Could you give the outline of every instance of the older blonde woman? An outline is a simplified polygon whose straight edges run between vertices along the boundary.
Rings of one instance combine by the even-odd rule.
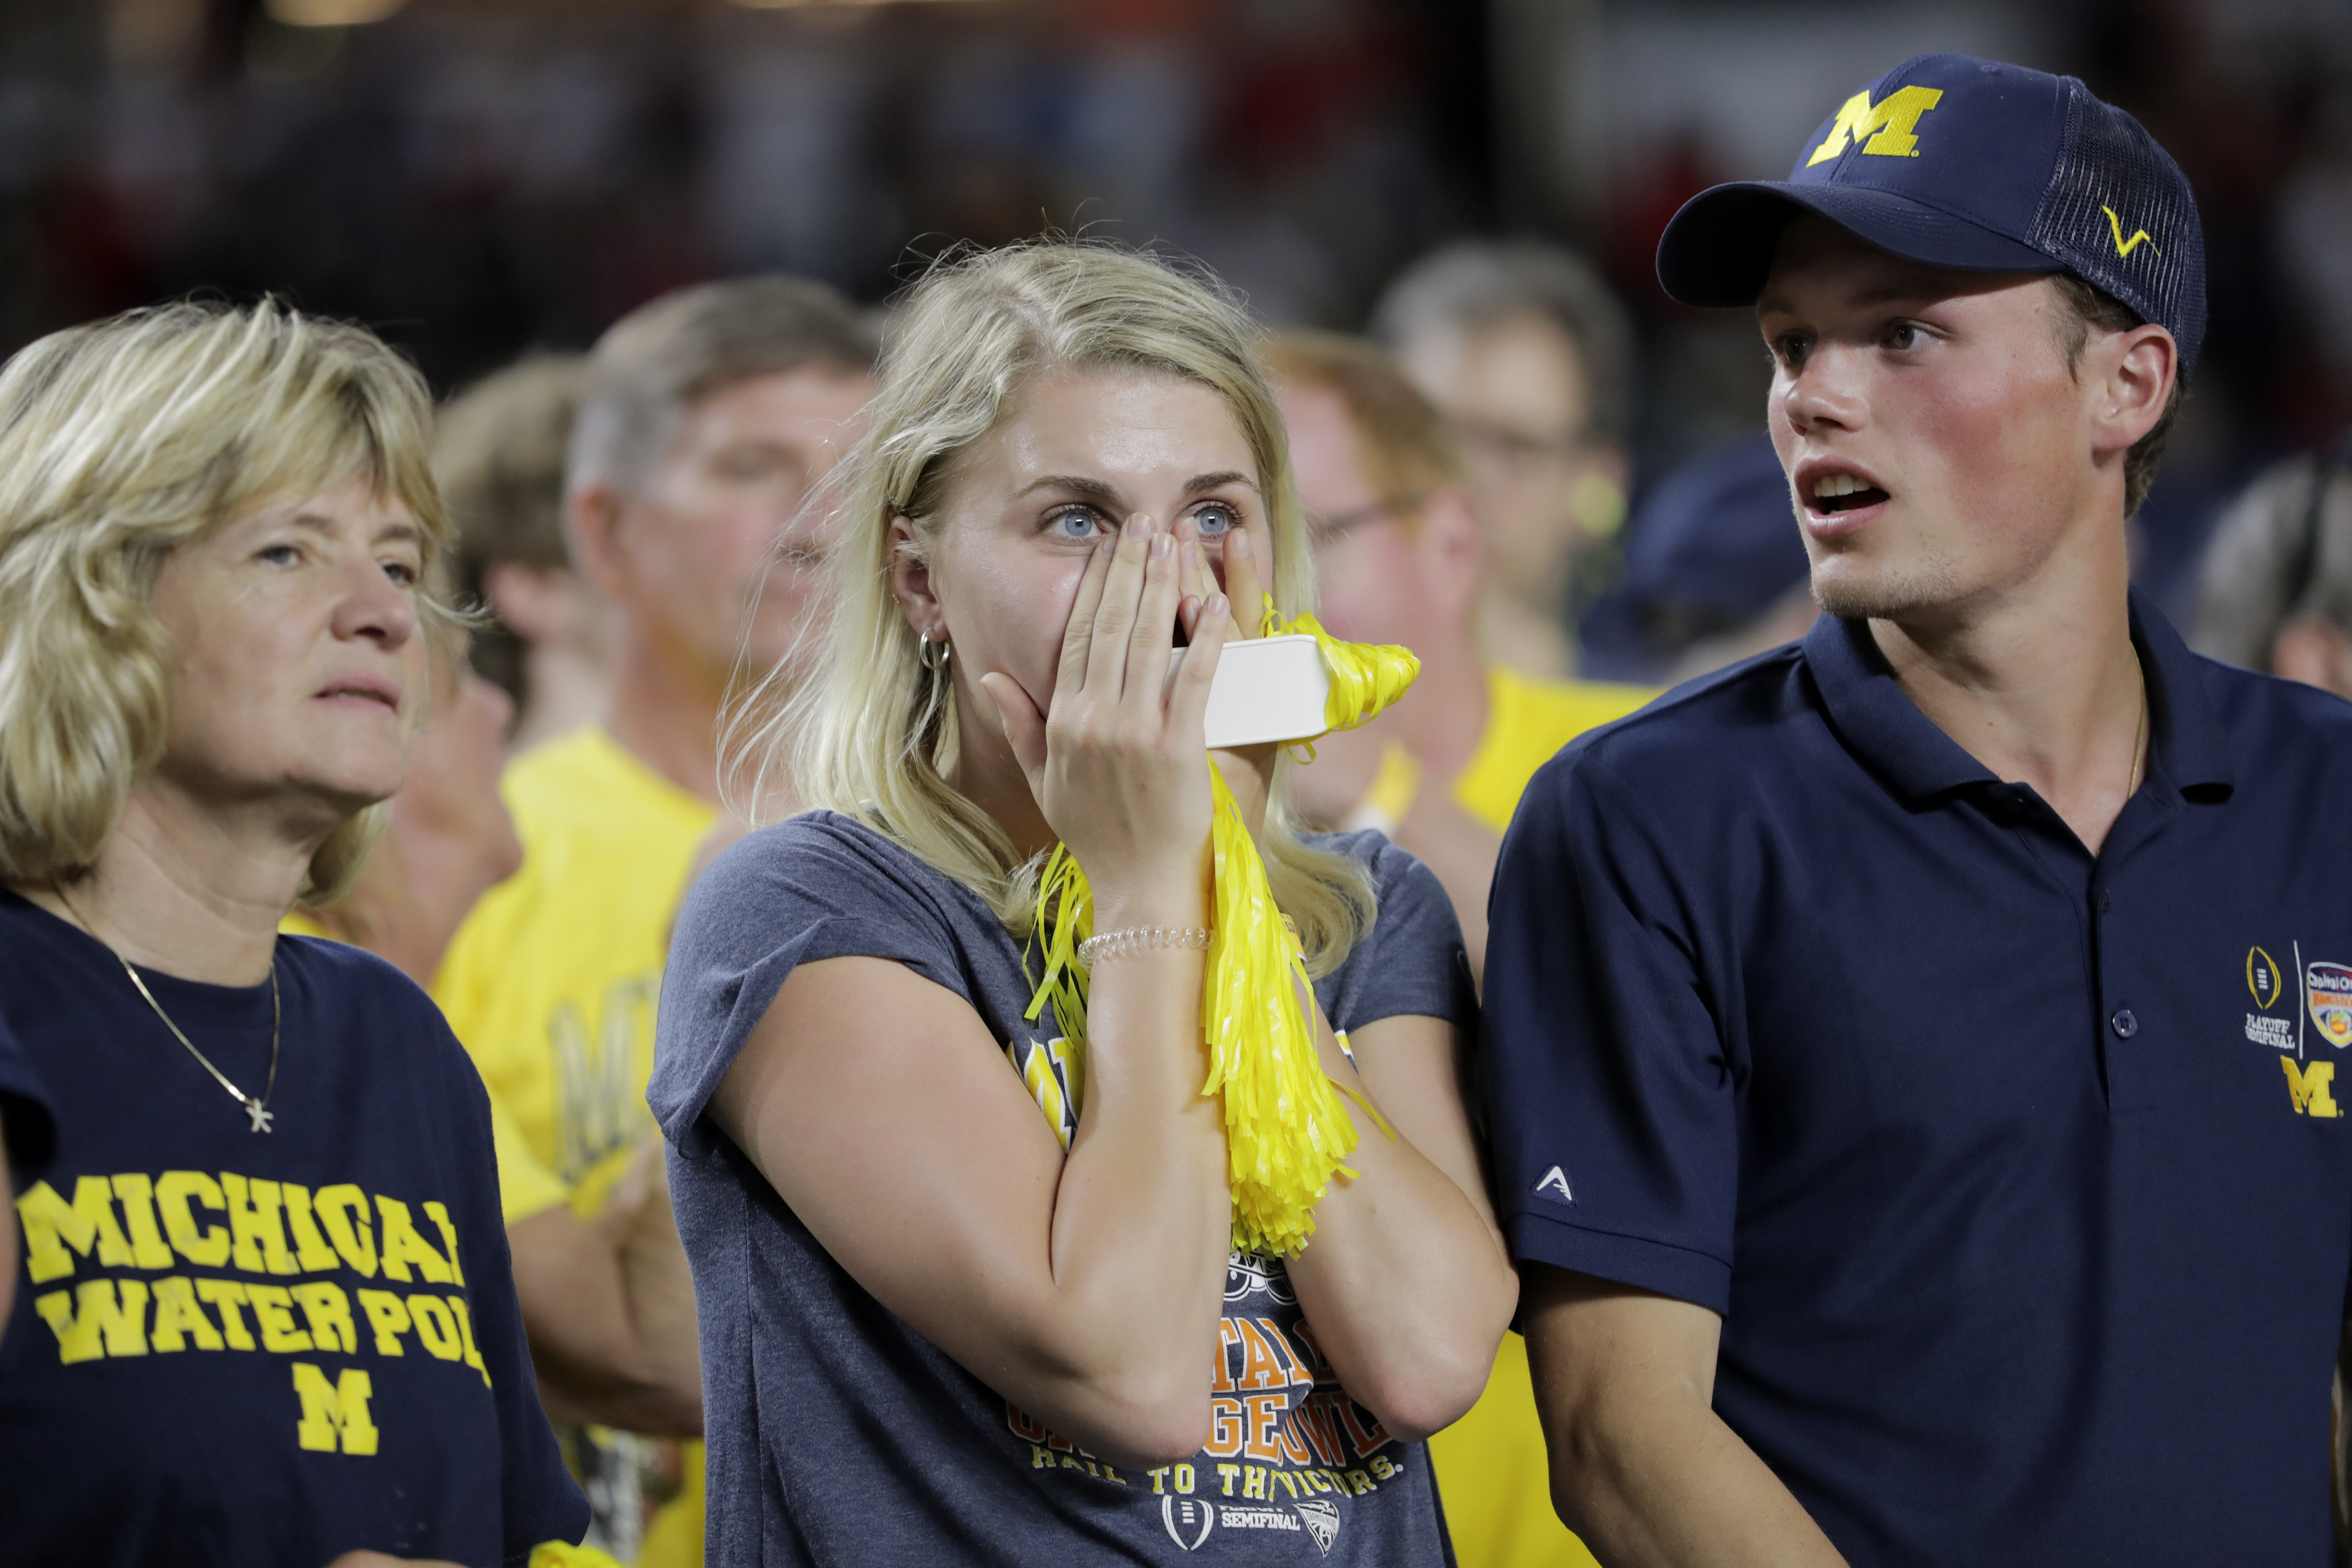
[[[1097,247],[1044,247],[975,257],[913,290],[846,479],[845,570],[827,673],[786,728],[796,786],[821,809],[749,837],[714,862],[682,910],[666,986],[652,1101],[673,1144],[672,1185],[701,1306],[714,1563],[1147,1563],[1207,1545],[1232,1562],[1331,1562],[1431,1565],[1448,1559],[1422,1438],[1473,1403],[1516,1300],[1456,1084],[1471,997],[1456,923],[1433,878],[1373,834],[1301,840],[1268,805],[1272,753],[1220,756],[1307,952],[1322,1070],[1384,1112],[1400,1137],[1368,1133],[1317,1208],[1314,1238],[1297,1259],[1231,1253],[1225,1140],[1214,1100],[1203,1098],[1202,953],[1183,943],[1116,945],[1094,959],[1083,1065],[1064,1045],[1076,1021],[1026,1014],[1036,968],[1024,962],[1038,859],[1064,841],[1091,878],[1096,932],[1202,929],[1212,802],[1202,705],[1219,653],[1265,574],[1286,614],[1306,608],[1313,581],[1280,425],[1241,313],[1211,289],[1146,258]],[[1171,645],[1189,633],[1191,652],[1171,689]]]
[[[416,374],[372,336],[267,304],[252,310],[173,306],[54,335],[21,352],[0,375],[0,1016],[33,1058],[56,1108],[57,1143],[45,1177],[18,1200],[26,1269],[0,1360],[0,1506],[10,1562],[320,1565],[350,1552],[484,1563],[520,1561],[547,1538],[578,1539],[586,1515],[541,1415],[509,1269],[484,1090],[424,994],[389,965],[351,947],[277,933],[289,905],[330,899],[358,872],[425,700],[425,641],[454,623],[420,584],[448,534],[425,462],[429,401]]]

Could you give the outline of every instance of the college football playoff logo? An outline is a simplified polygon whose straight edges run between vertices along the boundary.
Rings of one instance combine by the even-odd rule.
[[[1292,1505],[1321,1552],[1327,1555],[1340,1528],[1340,1512],[1336,1505],[1326,1500],[1311,1499]]]
[[[1192,1499],[1163,1494],[1161,1510],[1165,1528],[1171,1540],[1187,1553],[1197,1550],[1207,1541],[1214,1523],[1214,1510],[1209,1503]]]
[[[2308,1011],[2313,1021],[2327,1042],[2339,1050],[2352,1045],[2352,966],[2338,963],[2315,962],[2307,965],[2305,977]]]

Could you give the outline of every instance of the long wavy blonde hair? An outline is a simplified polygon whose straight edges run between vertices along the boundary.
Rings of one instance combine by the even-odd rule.
[[[408,508],[420,530],[427,585],[452,536],[428,468],[431,396],[417,371],[372,333],[266,301],[250,309],[182,302],[53,333],[19,351],[0,373],[0,880],[25,886],[70,882],[92,868],[136,782],[162,760],[168,728],[173,655],[147,601],[170,553],[257,507],[319,491],[355,474]],[[314,852],[300,900],[328,902],[356,877],[383,823],[380,805],[341,824]],[[443,648],[462,648],[465,620],[429,587],[418,593],[425,633]]]
[[[1257,355],[1258,330],[1221,286],[1145,256],[1094,243],[1042,242],[963,257],[936,267],[913,288],[889,336],[865,434],[833,476],[832,500],[842,509],[835,605],[814,674],[793,692],[776,673],[730,715],[727,773],[760,799],[782,775],[803,805],[827,807],[864,823],[980,895],[1015,936],[1025,936],[1033,919],[1040,858],[1024,859],[1002,828],[953,786],[961,723],[950,680],[933,680],[918,661],[918,639],[891,592],[892,520],[908,518],[919,554],[931,555],[944,529],[953,458],[990,431],[1022,384],[1046,371],[1142,370],[1205,385],[1224,400],[1255,458],[1273,539],[1272,595],[1284,616],[1313,608],[1315,575],[1279,412]],[[1284,811],[1279,776],[1261,840],[1273,893],[1299,929],[1311,973],[1328,973],[1370,926],[1375,911],[1371,878],[1358,860],[1301,843]]]

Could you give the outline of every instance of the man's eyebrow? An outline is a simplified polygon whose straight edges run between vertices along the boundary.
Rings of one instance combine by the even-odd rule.
[[[1947,297],[1943,291],[1916,284],[1889,283],[1861,289],[1836,301],[1841,309],[1867,310],[1892,304],[1925,304]],[[1783,295],[1768,291],[1759,296],[1755,307],[1759,318],[1775,313],[1796,314],[1797,307]]]

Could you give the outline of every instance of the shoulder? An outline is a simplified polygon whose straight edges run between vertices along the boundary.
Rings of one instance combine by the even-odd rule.
[[[2300,753],[2338,763],[2349,760],[2345,743],[2352,741],[2352,701],[2304,683],[2237,667],[2202,655],[2192,655],[2208,700],[2243,763],[2275,763]]]
[[[1755,768],[1788,752],[1791,729],[1819,724],[1820,708],[1810,689],[1801,645],[1790,644],[1671,689],[1629,715],[1580,735],[1536,773],[1527,791],[1529,804],[1561,802],[1580,787],[1602,787],[1612,782],[1661,809],[1709,809],[1714,794],[1748,787]]]
[[[773,949],[822,923],[887,928],[950,939],[951,909],[976,897],[884,835],[839,813],[815,810],[753,832],[723,851],[693,884],[678,911],[674,952],[704,962],[723,953]]]
[[[278,960],[286,983],[302,987],[310,1007],[327,1027],[370,1035],[390,1028],[404,1039],[428,1040],[436,1052],[445,1047],[453,1063],[467,1060],[439,1006],[425,990],[394,965],[365,949],[330,938],[281,931],[278,940]]]
[[[1384,916],[1392,898],[1416,899],[1433,891],[1440,900],[1445,897],[1434,876],[1419,858],[1373,828],[1357,831],[1304,834],[1300,841],[1313,848],[1347,857],[1367,868]]]

